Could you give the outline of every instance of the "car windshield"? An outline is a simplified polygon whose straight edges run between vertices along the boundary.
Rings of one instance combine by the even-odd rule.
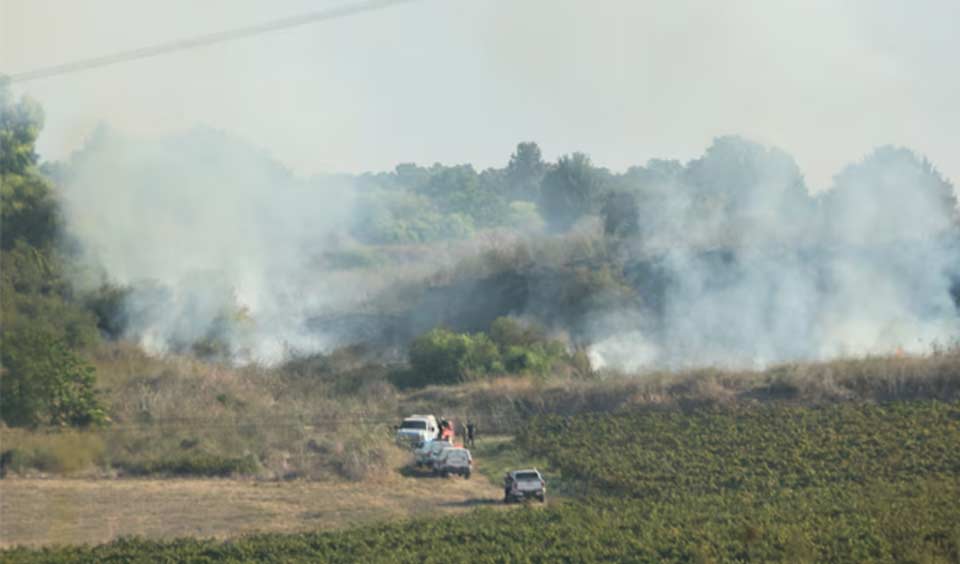
[[[427,428],[427,424],[425,421],[415,420],[404,420],[399,428],[404,429],[424,430]]]
[[[539,480],[540,478],[539,474],[535,472],[520,472],[515,475],[517,480]]]

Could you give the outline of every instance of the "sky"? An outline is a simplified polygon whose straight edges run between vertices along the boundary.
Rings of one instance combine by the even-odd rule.
[[[618,171],[653,158],[693,159],[718,135],[737,134],[782,148],[795,157],[813,191],[829,188],[832,176],[879,145],[900,144],[927,156],[955,185],[960,183],[960,81],[955,54],[960,52],[960,3],[953,0],[782,0],[676,1],[612,0],[419,0],[380,10],[179,53],[15,85],[15,90],[41,102],[48,118],[38,146],[44,160],[66,159],[101,122],[132,135],[150,137],[205,126],[228,132],[262,148],[300,174],[386,170],[401,162],[472,163],[479,168],[504,165],[518,141],[537,140],[548,159],[577,150],[588,153],[596,163]],[[14,73],[349,4],[327,0],[74,0],[0,0],[0,73]]]

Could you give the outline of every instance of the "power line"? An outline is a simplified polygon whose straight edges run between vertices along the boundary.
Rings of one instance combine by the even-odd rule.
[[[289,17],[262,24],[224,31],[173,41],[99,57],[91,58],[39,69],[8,75],[9,81],[13,83],[30,81],[151,57],[240,39],[266,33],[367,12],[380,10],[396,5],[410,2],[415,0],[367,0],[345,6]]]

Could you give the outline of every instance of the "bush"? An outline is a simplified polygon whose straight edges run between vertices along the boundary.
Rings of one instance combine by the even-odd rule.
[[[500,317],[492,323],[488,335],[484,333],[469,334],[457,333],[441,328],[435,329],[420,336],[410,346],[410,371],[398,373],[395,379],[398,385],[407,387],[431,384],[454,384],[503,373],[549,375],[557,363],[569,360],[569,356],[563,344],[547,338],[543,329],[535,325],[525,325],[508,318]]]
[[[504,371],[498,348],[489,337],[481,333],[475,335],[459,334],[439,327],[422,335],[411,344],[409,353],[411,369],[421,383],[438,383],[451,384],[466,381],[487,374]]]
[[[4,332],[0,363],[2,367],[0,374],[0,416],[10,426],[34,426],[42,424],[80,426],[104,422],[107,417],[94,389],[95,377],[93,367],[85,364],[68,349],[63,342],[42,331],[29,329]]]
[[[118,462],[116,466],[127,473],[136,476],[160,474],[174,476],[224,477],[236,474],[255,474],[260,466],[257,457],[249,454],[241,457],[229,457],[201,452],[191,452],[160,459],[132,462]]]

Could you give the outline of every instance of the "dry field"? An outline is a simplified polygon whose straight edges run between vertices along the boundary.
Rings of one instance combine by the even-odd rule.
[[[381,482],[342,483],[332,482],[263,482],[238,480],[184,479],[151,480],[9,479],[0,481],[0,546],[101,543],[123,536],[141,536],[150,538],[199,537],[230,537],[257,531],[285,532],[342,527],[372,521],[459,511],[481,505],[495,505],[502,491],[481,476],[472,479],[419,477],[398,477]]]

